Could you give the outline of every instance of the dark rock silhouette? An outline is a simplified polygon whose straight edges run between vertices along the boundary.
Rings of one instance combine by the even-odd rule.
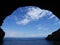
[[[60,41],[53,41],[52,44],[55,45],[60,45]]]
[[[3,40],[5,33],[0,27],[0,40]]]
[[[55,41],[60,41],[60,29],[58,29],[58,30],[54,32],[50,35],[49,34],[47,38],[46,39],[46,40]]]
[[[4,44],[3,43],[3,40],[5,33],[0,27],[0,45]]]

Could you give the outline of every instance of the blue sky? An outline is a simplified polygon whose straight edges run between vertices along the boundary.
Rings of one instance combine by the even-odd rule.
[[[60,20],[53,14],[54,13],[48,10],[42,9],[38,7],[34,6],[26,6],[24,7],[20,7],[16,9],[16,10],[12,12],[10,16],[6,17],[3,24],[1,28],[6,32],[5,38],[6,37],[45,37],[55,31],[60,28]]]

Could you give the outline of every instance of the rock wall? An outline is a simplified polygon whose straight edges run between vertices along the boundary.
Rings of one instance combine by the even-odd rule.
[[[60,29],[58,29],[58,30],[54,32],[50,35],[49,34],[46,38],[46,40],[55,41],[60,41]]]
[[[1,28],[2,25],[5,18],[13,12],[13,11],[19,7],[26,6],[37,6],[44,9],[52,11],[58,18],[60,18],[59,14],[60,16],[60,9],[59,4],[60,2],[58,1],[59,2],[55,1],[51,1],[47,0],[49,1],[44,0],[46,1],[33,0],[22,0],[18,1],[18,0],[17,1],[13,0],[14,1],[10,0],[4,0],[6,1],[2,0],[0,2],[0,38],[3,38],[5,34],[4,32]],[[1,41],[1,40],[0,39],[0,41]]]

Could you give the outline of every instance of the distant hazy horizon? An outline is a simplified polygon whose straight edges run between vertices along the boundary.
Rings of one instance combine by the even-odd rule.
[[[3,37],[6,38],[47,38],[45,36],[43,37]]]
[[[45,37],[52,33],[53,32],[60,28],[60,20],[53,14],[54,13],[48,10],[42,9],[38,7],[34,6],[26,6],[24,7],[20,7],[15,10],[11,13],[11,15],[6,17],[2,26],[1,27],[5,32],[6,33],[5,38],[8,37],[10,37],[15,38],[13,37],[17,38],[15,37],[19,38],[23,37],[21,38],[26,38],[30,37],[28,38],[33,37],[31,38],[36,37]]]

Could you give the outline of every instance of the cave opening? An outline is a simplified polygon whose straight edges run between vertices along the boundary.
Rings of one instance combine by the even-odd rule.
[[[5,32],[6,33],[5,37],[45,37],[52,33],[53,32],[60,28],[60,20],[53,14],[54,13],[49,10],[42,9],[36,6],[23,6],[25,7],[20,7],[15,10],[8,16],[7,16],[3,22],[2,26],[1,27]]]
[[[18,8],[18,7],[25,6],[25,5],[33,5],[36,6],[37,5],[38,7],[41,7],[41,8],[46,9],[52,11],[60,19],[60,16],[59,15],[60,15],[60,7],[59,7],[60,2],[55,0],[55,1],[51,1],[51,0],[50,1],[49,0],[48,1],[39,1],[39,0],[33,0],[31,1],[31,0],[28,0],[28,1],[23,1],[24,0],[16,1],[14,0],[14,1],[11,1],[11,0],[10,1],[0,1],[1,3],[0,3],[0,11],[2,12],[0,13],[1,15],[0,15],[0,43],[2,43],[4,35],[5,35],[5,37],[6,37],[5,33],[7,32],[2,28],[3,25],[2,25],[7,17],[9,17],[11,15],[12,12]],[[53,40],[60,40],[60,31],[58,30],[58,31],[52,33],[52,35],[48,35],[48,37],[51,37],[47,39],[52,40],[53,39]],[[54,42],[53,45],[58,45],[57,42]],[[8,43],[4,45],[10,45]],[[12,45],[15,45],[11,43]],[[49,43],[48,45],[50,45]],[[4,33],[2,34],[2,33]],[[40,44],[40,42],[39,43]],[[43,45],[45,45],[43,44]],[[56,2],[55,1],[56,1]],[[7,2],[7,3],[6,3]],[[7,29],[7,28],[6,28]],[[40,28],[39,28],[40,29]],[[2,29],[3,29],[3,30]],[[5,31],[5,32],[4,31]],[[2,40],[2,41],[1,41]],[[60,43],[60,42],[59,43]],[[1,44],[0,44],[1,45]],[[20,45],[20,44],[19,44]],[[29,45],[29,44],[28,44]],[[35,44],[34,45],[35,45]]]

